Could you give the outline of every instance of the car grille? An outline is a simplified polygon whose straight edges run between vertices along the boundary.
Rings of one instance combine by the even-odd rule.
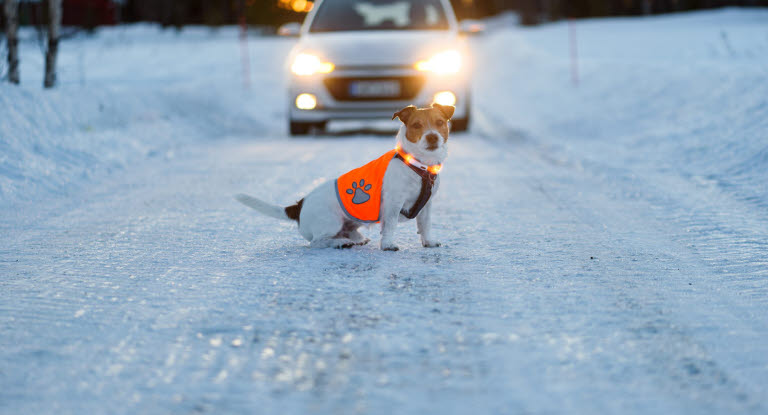
[[[420,76],[391,76],[389,77],[333,77],[324,79],[324,84],[332,96],[339,101],[387,101],[406,100],[414,98],[419,92],[425,81],[424,77]],[[359,97],[350,95],[350,84],[359,81],[398,81],[400,85],[400,91],[399,95],[378,97]]]

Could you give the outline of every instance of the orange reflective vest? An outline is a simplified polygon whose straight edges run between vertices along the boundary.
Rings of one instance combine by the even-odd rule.
[[[397,150],[391,150],[377,159],[370,162],[361,167],[352,170],[340,176],[335,183],[336,193],[341,207],[350,218],[363,222],[374,223],[380,221],[381,193],[385,174],[390,161],[397,155]]]

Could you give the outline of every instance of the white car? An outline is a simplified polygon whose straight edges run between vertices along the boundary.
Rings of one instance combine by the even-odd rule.
[[[427,106],[434,102],[456,106],[451,131],[467,130],[470,117],[469,65],[465,39],[448,0],[318,0],[298,31],[300,38],[289,57],[288,67],[290,71],[289,94],[289,128],[292,135],[307,134],[315,129],[322,130],[330,119],[390,119],[394,112],[408,105]]]

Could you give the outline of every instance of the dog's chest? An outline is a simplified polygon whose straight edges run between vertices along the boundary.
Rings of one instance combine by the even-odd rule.
[[[403,196],[404,199],[402,209],[409,209],[416,202],[421,191],[422,183],[421,178],[416,176],[415,174],[409,174],[408,179],[404,189]]]
[[[384,188],[390,192],[384,192],[382,203],[386,204],[391,203],[395,204],[394,208],[399,211],[411,209],[417,201],[422,191],[422,178],[403,163],[399,162],[391,164],[385,178],[386,184]],[[438,175],[432,187],[432,197],[434,197],[438,189],[440,179]]]

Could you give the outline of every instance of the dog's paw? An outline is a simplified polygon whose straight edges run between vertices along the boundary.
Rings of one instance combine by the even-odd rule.
[[[386,245],[382,244],[381,246],[381,250],[386,251],[399,251],[399,247],[393,244],[388,244]]]
[[[439,247],[443,244],[439,243],[441,242],[428,240],[423,240],[422,243],[423,246],[427,248],[434,248]]]
[[[331,239],[327,246],[338,249],[348,249],[353,247],[357,245],[354,241],[347,238],[335,238]]]

